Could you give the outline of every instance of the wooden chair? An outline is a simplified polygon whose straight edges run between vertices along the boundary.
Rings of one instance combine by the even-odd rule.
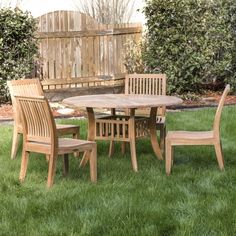
[[[218,106],[215,116],[214,120],[213,129],[212,131],[171,131],[167,133],[166,140],[166,151],[165,155],[166,163],[166,174],[169,175],[171,171],[171,167],[173,163],[173,146],[186,145],[214,145],[216,155],[220,170],[224,169],[224,163],[220,138],[220,123],[221,115],[224,103],[227,95],[230,90],[230,86],[228,85],[227,85],[223,93],[219,103]]]
[[[125,94],[151,95],[166,95],[166,75],[164,74],[127,74],[125,77]],[[165,147],[166,126],[165,119],[166,108],[167,107],[163,106],[158,108],[158,111],[156,121],[156,129],[160,131],[160,147],[163,152]],[[113,155],[114,151],[114,141],[111,141],[110,144],[109,150],[109,154],[110,158]],[[125,151],[125,143],[123,143],[122,146],[122,153],[126,152]],[[114,110],[112,110],[112,114],[114,115]],[[128,111],[124,112],[128,115]]]
[[[39,79],[26,79],[22,80],[15,80],[7,81],[7,85],[8,85],[12,101],[13,106],[14,118],[14,124],[13,137],[11,155],[12,160],[16,157],[19,146],[19,140],[20,136],[23,132],[22,124],[21,119],[19,115],[19,111],[17,108],[15,98],[16,95],[21,96],[42,96],[44,95],[42,87],[40,82]],[[63,125],[57,124],[56,127],[57,131],[59,135],[63,135],[72,134],[73,138],[79,138],[80,131],[80,127],[77,125]]]
[[[96,182],[97,178],[97,149],[96,142],[76,139],[66,138],[58,138],[58,134],[55,123],[50,107],[46,98],[42,96],[38,97],[20,97],[16,96],[16,101],[21,110],[21,119],[23,126],[23,145],[21,167],[20,176],[19,178],[22,183],[25,178],[27,169],[29,153],[32,152],[41,153],[45,154],[49,156],[49,162],[48,171],[47,186],[50,187],[52,186],[55,173],[57,155],[64,155],[64,174],[66,175],[68,172],[69,163],[68,158],[68,154],[77,151],[88,152],[89,156],[90,164],[90,176],[92,182]]]
[[[143,95],[141,94],[150,95],[166,95],[166,75],[164,74],[127,74],[125,78],[125,94],[138,94]],[[156,127],[160,132],[160,146],[163,151],[165,146],[166,126],[165,120],[166,106],[161,106],[163,107],[159,107],[156,122]]]

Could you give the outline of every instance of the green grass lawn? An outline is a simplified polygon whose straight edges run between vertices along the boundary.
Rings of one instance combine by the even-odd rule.
[[[108,159],[108,152],[109,142],[98,142],[98,183],[93,185],[90,181],[88,165],[85,169],[78,169],[79,162],[72,155],[70,165],[70,172],[67,178],[62,177],[62,163],[59,157],[54,185],[49,191],[46,187],[47,163],[44,156],[36,154],[31,156],[25,181],[22,185],[18,182],[18,178],[20,167],[20,152],[15,160],[10,160],[12,126],[0,125],[0,231],[0,235],[34,235],[147,235],[236,235],[236,106],[224,107],[221,125],[221,132],[223,148],[225,159],[225,171],[219,171],[213,147],[196,146],[192,147],[179,147],[175,149],[175,158],[171,176],[167,177],[165,173],[165,161],[160,161],[155,157],[148,139],[137,141],[137,148],[139,172],[135,174],[132,170],[129,152],[123,157],[120,153],[119,144],[117,144],[114,158]],[[167,124],[169,130],[209,130],[212,126],[215,109],[203,109],[203,110],[168,113]],[[82,138],[86,137],[86,121],[74,121],[82,126]],[[72,122],[67,120],[61,122]]]

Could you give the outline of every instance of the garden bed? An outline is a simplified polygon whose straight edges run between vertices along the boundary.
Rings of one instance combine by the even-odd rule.
[[[189,100],[185,100],[183,104],[174,107],[170,107],[170,109],[174,109],[178,108],[179,109],[194,108],[209,107],[216,106],[218,103],[220,99],[221,95],[220,93],[210,93],[206,95],[205,95],[201,98],[195,101]],[[64,107],[59,104],[61,103],[52,103],[53,113],[55,117],[62,117],[64,118],[73,116],[78,117],[80,117],[86,115],[86,113],[84,110],[76,109],[66,110],[62,108]],[[13,113],[12,106],[9,104],[4,104],[0,106],[0,121],[3,120],[12,120],[13,118]],[[234,95],[230,95],[228,96],[227,96],[225,104],[229,105],[236,104],[236,96]]]

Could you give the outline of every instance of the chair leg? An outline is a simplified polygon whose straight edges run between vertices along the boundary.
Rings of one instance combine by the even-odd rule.
[[[171,144],[167,139],[166,141],[165,155],[166,167],[166,174],[169,175],[170,175],[171,171],[171,168],[173,164],[173,148]]]
[[[16,157],[19,146],[19,142],[20,136],[21,134],[17,132],[17,130],[14,125],[13,135],[12,144],[11,155],[11,159],[15,159]]]
[[[162,152],[164,152],[165,147],[165,143],[166,131],[166,127],[164,123],[163,125],[160,129],[160,147]]]
[[[64,154],[63,159],[64,163],[63,168],[63,175],[66,176],[68,175],[69,165],[69,155],[68,154]]]
[[[136,172],[138,172],[137,158],[136,155],[136,148],[135,139],[131,139],[133,140],[130,140],[130,145],[131,159],[133,170]]]
[[[79,167],[83,167],[81,168],[85,167],[85,166],[87,163],[89,159],[90,153],[89,155],[89,151],[85,151],[81,160],[80,163]]]
[[[51,154],[49,162],[48,173],[47,186],[50,188],[53,184],[55,174],[56,166],[56,162],[57,156],[54,155],[56,154],[52,155]]]
[[[23,182],[25,178],[27,169],[28,163],[29,152],[28,152],[24,150],[23,149],[22,154],[21,167],[20,174],[19,178],[20,182]]]
[[[50,159],[50,155],[46,154],[46,160],[48,163]]]
[[[72,134],[74,140],[75,139],[79,139],[80,138],[80,134],[77,132]]]
[[[216,144],[214,144],[214,145],[217,159],[220,170],[223,170],[224,168],[224,161],[223,156],[221,143],[220,142]]]
[[[80,138],[80,134],[78,133],[73,133],[72,135],[73,139],[79,139]],[[79,157],[79,151],[75,152],[74,153],[74,157]]]
[[[114,141],[110,141],[109,153],[109,157],[111,157],[114,153]],[[122,155],[124,155],[126,151],[126,142],[121,142],[121,151]]]
[[[114,141],[110,141],[109,152],[109,157],[113,157],[112,156],[114,153]]]
[[[92,145],[94,146],[93,147],[90,154],[90,177],[92,182],[96,182],[97,180],[97,147],[96,143]]]
[[[174,147],[172,145],[171,152],[171,166],[173,166],[174,162]]]

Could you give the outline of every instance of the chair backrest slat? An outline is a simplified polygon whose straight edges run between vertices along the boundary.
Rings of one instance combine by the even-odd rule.
[[[137,94],[144,95],[142,94],[149,95],[166,95],[166,75],[164,74],[127,74],[125,78],[125,94]]]
[[[48,103],[47,99],[42,96],[32,97],[28,97],[16,96],[16,100],[18,105],[20,106],[22,113],[22,121],[24,129],[23,130],[23,134],[25,133],[26,140],[27,142],[32,141],[44,143],[52,144],[56,136],[56,127],[50,107]]]
[[[44,95],[42,87],[40,82],[39,79],[25,79],[23,80],[12,80],[7,82],[10,92],[12,97],[17,96],[42,96]]]
[[[13,80],[7,81],[7,84],[9,88],[10,93],[13,106],[14,116],[14,120],[17,126],[21,126],[22,125],[21,122],[19,112],[17,109],[16,101],[15,96],[38,96],[42,96],[44,95],[41,83],[40,83],[39,79],[24,79],[22,80]]]
[[[226,86],[219,102],[216,112],[213,125],[213,130],[215,133],[215,135],[219,135],[220,129],[220,121],[223,108],[226,97],[230,90],[230,85],[226,85]]]
[[[166,95],[166,75],[164,74],[127,74],[125,77],[125,94],[131,94],[150,95]],[[162,107],[158,109],[158,114],[164,116],[165,112],[165,106],[162,106]]]

